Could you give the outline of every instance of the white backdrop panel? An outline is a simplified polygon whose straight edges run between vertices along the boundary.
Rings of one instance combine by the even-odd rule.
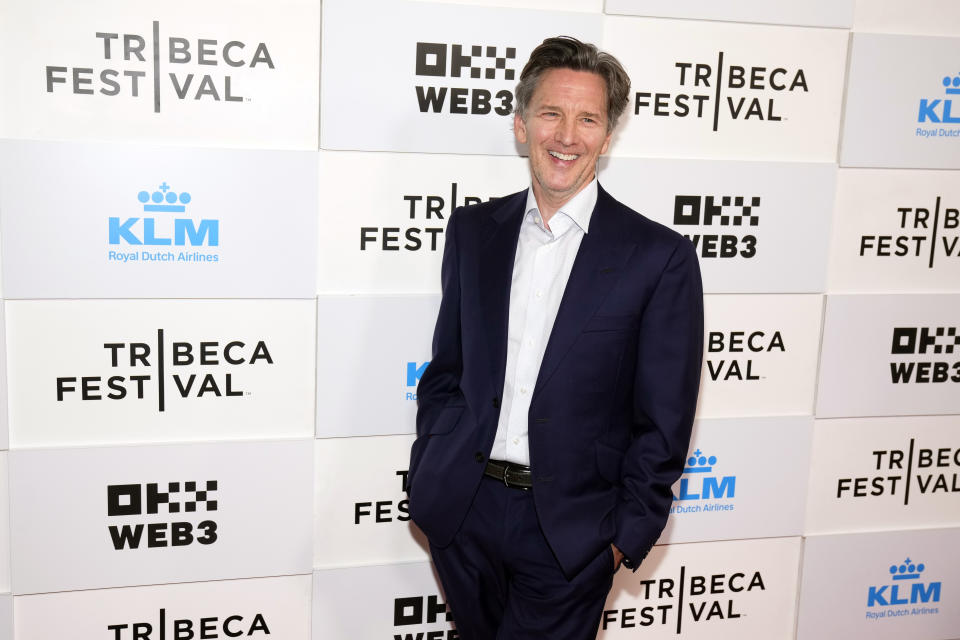
[[[769,538],[771,539],[655,546],[636,574],[622,569],[617,573],[601,620],[599,640],[616,640],[636,637],[639,631],[645,638],[687,638],[717,640],[741,640],[745,638],[790,638],[793,630],[800,547],[800,538]]]
[[[13,621],[13,597],[9,594],[0,594],[0,638],[7,640],[13,640],[14,636]]]
[[[960,33],[960,5],[953,0],[856,0],[855,4],[853,28],[857,31],[954,36]]]
[[[960,292],[960,184],[957,171],[840,169],[839,173],[830,257],[829,292]]]
[[[313,453],[312,440],[132,447],[16,450],[10,453],[13,590],[15,594],[304,573],[310,572]]]
[[[829,295],[826,303],[816,415],[821,418],[871,416],[949,414],[960,413],[960,395],[957,391],[960,378],[960,295],[915,295]]]
[[[434,295],[387,296],[344,296],[322,295],[318,298],[317,371],[317,437],[380,435],[415,432],[417,383],[431,357],[431,342],[439,305],[439,297]]]
[[[608,16],[604,22],[603,48],[619,58],[633,80],[631,99],[622,125],[611,147],[611,155],[834,162],[842,99],[848,33],[838,30]]]
[[[9,500],[8,459],[8,452],[4,451],[0,453],[0,593],[9,592],[11,588],[10,575],[10,533]]]
[[[200,4],[179,0],[150,5],[113,0],[79,3],[66,0],[40,0],[28,3],[5,3],[5,18],[0,27],[0,77],[6,90],[0,100],[0,137],[18,138],[144,141],[180,145],[314,149],[317,141],[320,0],[280,0],[267,6],[252,0],[216,0]]]
[[[317,204],[317,154],[302,152],[195,150],[125,145],[8,141],[0,143],[0,222],[3,226],[4,292],[10,298],[252,297],[257,298],[312,297],[315,292]]]
[[[7,449],[9,445],[8,416],[9,415],[8,404],[7,361],[7,351],[6,322],[5,318],[6,314],[6,308],[4,300],[0,300],[0,449]]]
[[[798,631],[798,640],[848,640],[852,638],[934,640],[955,638],[960,625],[960,609],[957,605],[960,588],[960,556],[956,552],[960,539],[960,528],[828,536],[812,536],[805,540]]]
[[[783,415],[810,415],[813,405],[821,315],[822,295],[707,295],[705,299],[705,348],[697,415],[705,418]]]
[[[402,640],[455,640],[459,637],[449,620],[441,588],[429,562],[411,563],[314,571],[313,624],[313,637],[328,640],[355,640],[361,638],[398,638]]]
[[[528,188],[530,179],[527,159],[523,158],[413,154],[383,154],[321,151],[320,156],[320,185],[325,211],[337,213],[326,217],[320,230],[318,288],[321,293],[435,293],[440,291],[440,268],[444,243],[443,233],[448,217],[456,207],[499,197]]]
[[[832,164],[733,162],[621,158],[606,158],[601,163],[600,180],[612,195],[637,211],[689,237],[698,249],[705,291],[709,293],[763,293],[822,292],[825,286],[827,246],[837,168]]]
[[[184,640],[188,638],[269,637],[297,640],[310,640],[311,575],[224,581],[19,596],[14,599],[17,640],[46,640],[50,638],[106,638],[120,640]]]
[[[314,536],[314,567],[323,568],[416,561],[428,559],[426,538],[409,519],[405,487],[410,451],[414,435],[376,437],[320,439],[316,441]]]
[[[840,165],[859,167],[960,168],[960,71],[952,61],[960,57],[960,38],[855,33],[853,39],[840,158]]]
[[[85,301],[7,301],[9,348],[11,439],[13,447],[310,436],[314,428],[315,308],[313,300],[163,300],[121,301],[93,300]]]
[[[912,417],[817,420],[815,425],[807,507],[806,532],[815,534],[924,527],[960,526],[960,511],[957,507],[957,493],[960,489],[960,416]]]
[[[481,0],[415,0],[419,1],[442,2],[446,4],[475,5],[485,5],[494,4],[501,7],[541,9],[598,13],[603,11],[603,0]]]
[[[683,475],[673,487],[674,500],[667,526],[658,543],[671,543],[802,535],[804,511],[802,498],[806,491],[806,475],[810,460],[810,445],[813,419],[809,417],[778,417],[702,420],[696,421]]]
[[[808,26],[849,27],[853,20],[853,0],[809,0],[803,3],[771,2],[764,0],[691,0],[680,3],[663,0],[605,0],[606,13],[682,18],[782,24]]]
[[[600,39],[602,15],[473,6],[435,4],[405,0],[326,0],[323,4],[323,47],[321,85],[321,148],[337,149],[515,155],[518,150],[512,132],[513,93],[521,71],[532,50],[545,38],[565,33],[593,43]],[[358,39],[357,24],[364,25]]]

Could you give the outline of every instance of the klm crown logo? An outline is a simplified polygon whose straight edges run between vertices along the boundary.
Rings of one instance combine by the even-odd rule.
[[[193,219],[176,217],[172,219],[166,216],[156,217],[150,214],[183,214],[193,198],[189,192],[176,192],[164,181],[152,193],[145,190],[138,191],[137,199],[142,205],[143,217],[132,217],[122,220],[118,217],[109,217],[109,245],[194,246],[206,246],[215,247],[219,245],[219,219],[202,219],[198,222]]]
[[[869,586],[867,607],[881,606],[881,607],[922,603],[940,602],[941,582],[924,583],[919,580],[926,568],[923,563],[915,563],[907,557],[902,564],[896,565],[891,565],[888,570],[894,584],[878,586]]]
[[[954,116],[952,112],[952,99],[940,98],[929,100],[925,98],[920,100],[918,123],[930,122],[960,124],[960,115]],[[952,77],[946,76],[942,78],[942,85],[947,96],[960,94],[960,74]]]
[[[683,501],[706,500],[735,497],[736,481],[736,476],[727,476],[719,477],[712,475],[714,466],[717,462],[717,457],[704,455],[698,447],[687,460],[680,480],[679,495],[674,497],[674,501]]]

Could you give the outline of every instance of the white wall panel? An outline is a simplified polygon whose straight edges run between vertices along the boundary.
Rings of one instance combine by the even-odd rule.
[[[427,540],[411,521],[407,512],[406,477],[413,435],[380,437],[320,439],[316,441],[314,537],[314,567],[323,568],[417,561],[428,559]]]
[[[318,298],[317,373],[317,437],[380,435],[415,432],[417,384],[431,357],[431,342],[439,305],[439,297],[434,295],[380,296],[348,296],[322,295]]]
[[[659,540],[660,544],[673,543],[802,535],[804,512],[802,497],[806,491],[806,475],[810,460],[810,448],[813,419],[808,417],[777,417],[700,420],[696,421],[683,473],[673,488],[674,500],[667,526]]]
[[[784,415],[810,415],[813,406],[818,342],[820,334],[822,295],[707,295],[704,300],[705,330],[703,365],[697,415],[702,418]]]
[[[953,638],[960,627],[960,610],[957,606],[960,583],[960,556],[955,552],[960,539],[960,529],[927,530],[810,537],[805,540],[797,639],[802,640],[847,640],[851,638],[935,640]]]
[[[854,0],[810,0],[801,3],[781,2],[770,2],[763,0],[688,0],[678,3],[667,0],[605,0],[605,9],[607,13],[725,21],[768,23],[806,26],[849,27],[853,20]]]
[[[19,596],[14,598],[17,640],[45,640],[51,638],[107,638],[113,640],[158,640],[242,637],[266,637],[302,640],[310,640],[311,575],[236,580]]]
[[[459,637],[449,619],[443,594],[429,562],[410,563],[315,571],[313,583],[313,637],[328,640],[354,640],[358,638],[391,638],[431,640],[454,640]]]
[[[822,344],[816,415],[821,418],[840,417],[950,414],[960,413],[960,395],[956,392],[960,379],[960,295],[832,295],[827,297]]]
[[[647,638],[687,638],[717,640],[752,638],[790,638],[794,626],[800,547],[800,538],[769,538],[771,539],[655,546],[636,573],[622,570],[617,573],[603,613],[598,640],[616,640],[636,637],[638,632]]]
[[[10,453],[13,593],[17,594],[306,573],[310,572],[313,451],[312,440],[129,447],[18,450]]]
[[[175,0],[155,5],[106,0],[79,4],[65,0],[43,0],[29,3],[6,3],[4,20],[0,28],[0,74],[5,90],[0,101],[0,137],[45,139],[145,141],[179,145],[313,149],[317,139],[320,0],[282,0],[266,5],[249,0],[217,0],[199,5],[188,0]]]
[[[605,18],[602,48],[616,55],[632,78],[630,100],[622,128],[615,134],[610,155],[831,162],[835,160],[846,57],[847,32],[837,30],[656,19],[614,16]]]
[[[839,173],[830,256],[829,291],[838,293],[875,292],[960,292],[960,184],[957,171],[841,169]]]
[[[601,15],[418,2],[406,0],[326,0],[323,5],[321,96],[321,147],[325,149],[516,155],[518,148],[512,132],[513,93],[521,70],[531,51],[547,37],[567,34],[595,43],[601,38]],[[375,81],[366,76],[375,72]],[[353,25],[363,24],[359,32]]]
[[[960,511],[957,507],[957,494],[960,490],[960,416],[911,417],[817,420],[815,425],[807,507],[806,532],[815,534],[925,527],[960,526]]]
[[[322,151],[320,155],[320,187],[326,215],[320,227],[318,288],[321,293],[437,293],[440,289],[440,268],[444,243],[443,233],[449,216],[456,207],[488,200],[526,189],[530,182],[528,162],[523,158],[413,154],[383,154]]]
[[[960,38],[855,33],[853,38],[840,159],[840,164],[845,167],[960,168],[960,73],[953,62],[960,54]]]
[[[697,248],[706,293],[779,293],[822,292],[825,286],[827,245],[837,169],[833,163],[812,164],[647,159],[616,157],[601,161],[600,181],[613,196],[637,211],[689,237]]]
[[[85,301],[7,301],[8,334],[14,337],[9,346],[11,441],[15,447],[311,436],[314,427],[315,307],[313,300],[177,300],[121,301],[93,300]]]
[[[281,298],[312,297],[315,292],[317,204],[317,160],[315,152],[209,150],[111,144],[88,144],[0,140],[0,222],[3,226],[4,292],[11,298],[80,298],[219,297]]]

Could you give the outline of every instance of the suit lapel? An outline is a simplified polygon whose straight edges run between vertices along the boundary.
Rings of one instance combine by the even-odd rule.
[[[483,325],[486,331],[494,394],[500,394],[505,373],[510,294],[515,257],[527,194],[526,190],[510,198],[485,221],[481,236],[478,277],[478,287]]]
[[[534,397],[549,379],[590,318],[618,280],[625,264],[635,248],[635,244],[623,242],[617,232],[616,215],[612,208],[613,199],[601,188],[598,194],[597,204],[591,217],[589,231],[583,238],[568,280],[546,349],[534,391]]]

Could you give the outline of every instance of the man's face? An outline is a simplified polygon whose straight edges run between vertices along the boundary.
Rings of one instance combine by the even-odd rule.
[[[606,81],[598,74],[567,69],[551,69],[543,74],[528,106],[525,121],[515,114],[514,131],[519,143],[528,143],[534,192],[541,206],[548,204],[556,209],[569,200],[593,179],[599,155],[606,152],[611,136],[607,131]]]

